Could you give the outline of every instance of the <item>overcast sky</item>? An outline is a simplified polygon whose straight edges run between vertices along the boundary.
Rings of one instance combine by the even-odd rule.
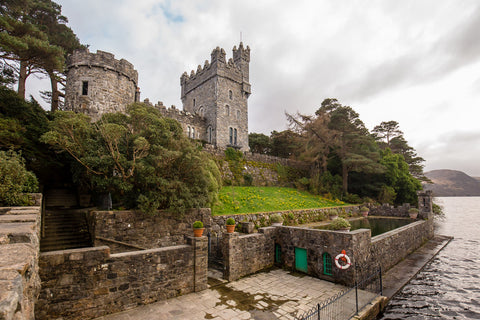
[[[91,53],[97,50],[108,51],[131,62],[138,71],[142,100],[148,97],[153,104],[160,100],[166,105],[182,106],[180,98],[180,76],[209,60],[211,51],[218,46],[224,48],[228,58],[232,57],[232,47],[242,41],[251,48],[250,79],[252,94],[249,99],[249,132],[269,133],[286,129],[285,112],[313,114],[325,98],[337,98],[341,104],[352,106],[370,130],[382,121],[397,120],[407,140],[426,161],[426,171],[436,169],[456,169],[480,177],[480,9],[480,0],[372,0],[368,1],[244,0],[240,1],[216,0],[203,1],[187,0],[164,1],[156,0],[56,0],[69,20],[69,24],[83,44],[89,44]]]

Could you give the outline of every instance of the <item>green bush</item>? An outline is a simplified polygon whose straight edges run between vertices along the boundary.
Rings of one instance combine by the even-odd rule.
[[[26,170],[24,160],[21,155],[12,150],[7,151],[0,151],[0,205],[24,205],[28,204],[28,197],[22,193],[38,192],[38,182],[34,174]]]
[[[243,175],[244,183],[245,186],[252,186],[253,182],[253,178],[251,174],[247,173]]]
[[[331,230],[337,230],[349,228],[351,227],[351,224],[345,219],[340,217],[336,219],[329,225]]]
[[[195,221],[193,224],[193,228],[203,228],[204,224],[203,226],[203,222],[199,221]]]
[[[226,221],[226,225],[235,225],[235,219],[231,218],[228,218]]]
[[[271,223],[282,223],[283,221],[283,219],[281,215],[279,214],[274,214],[269,217]]]

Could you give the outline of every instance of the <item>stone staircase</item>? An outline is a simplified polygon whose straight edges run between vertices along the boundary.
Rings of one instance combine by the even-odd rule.
[[[78,205],[77,196],[75,192],[69,189],[50,189],[45,191],[45,210],[43,214],[42,222],[43,226],[40,247],[41,252],[88,247],[92,246],[91,236],[90,236],[86,219],[85,211],[77,209]]]
[[[62,210],[56,210],[46,209],[43,218],[44,227],[40,243],[40,250],[43,252],[78,248],[91,247],[92,245],[91,237],[88,228],[85,213],[77,210],[70,210],[66,209]]]

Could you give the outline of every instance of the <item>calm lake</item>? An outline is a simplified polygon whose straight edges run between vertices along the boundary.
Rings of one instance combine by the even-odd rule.
[[[439,234],[453,236],[453,240],[398,294],[392,299],[384,314],[380,319],[476,319],[480,319],[480,197],[437,197],[436,202],[442,205],[446,215],[445,219],[437,221],[435,233]]]

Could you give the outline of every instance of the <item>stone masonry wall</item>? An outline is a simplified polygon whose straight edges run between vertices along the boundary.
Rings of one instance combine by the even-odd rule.
[[[182,216],[180,215],[162,211],[158,215],[152,216],[135,211],[93,211],[89,213],[90,229],[92,235],[96,238],[109,239],[126,243],[143,248],[154,248],[185,244],[189,235],[193,236],[192,225],[195,220],[201,220],[207,228],[211,225],[211,211],[208,209],[193,209]],[[96,240],[97,245],[100,242]]]
[[[245,276],[273,266],[274,260],[274,239],[275,227],[269,227],[267,228],[260,228],[259,233],[244,235],[239,235],[237,232],[224,234],[223,238],[224,266],[224,279],[233,281]]]
[[[433,237],[433,220],[427,221],[419,221],[372,238],[370,234],[370,230],[364,229],[355,230],[350,232],[341,232],[293,227],[277,227],[275,242],[281,246],[281,259],[283,264],[290,268],[295,269],[295,247],[307,249],[308,274],[323,279],[347,285],[353,285],[355,278],[362,279],[371,274],[380,267],[386,271],[422,245],[429,239]],[[332,277],[323,273],[323,261],[322,256],[325,251],[334,259],[343,249],[350,258],[353,266],[345,270],[341,270],[332,265]]]
[[[35,198],[40,201],[37,206],[29,207],[12,207],[0,208],[0,319],[5,320],[31,320],[35,319],[35,301],[40,290],[40,283],[38,265],[41,207],[41,194],[36,194]]]
[[[207,240],[205,236],[201,238],[190,238],[188,245],[184,245],[140,251],[110,254],[108,247],[102,247],[78,249],[42,253],[40,257],[40,276],[42,280],[42,289],[36,307],[36,319],[89,319],[124,310],[196,291],[207,289],[207,271],[208,265]]]

